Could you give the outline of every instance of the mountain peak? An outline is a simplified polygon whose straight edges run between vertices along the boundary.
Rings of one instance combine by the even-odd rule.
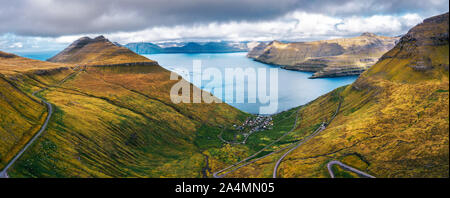
[[[102,35],[96,37],[92,40],[99,41],[110,41],[107,39]]]
[[[59,62],[76,64],[95,65],[111,65],[129,63],[146,62],[150,62],[154,63],[154,61],[148,59],[142,56],[137,54],[126,48],[116,45],[110,41],[102,35],[101,35],[92,39],[88,37],[83,37],[75,41],[65,49],[53,57],[47,60],[53,62]]]
[[[447,22],[448,25],[449,16],[449,12],[439,15],[428,18],[423,21],[425,23],[442,23]]]
[[[433,79],[441,79],[448,75],[449,66],[448,62],[449,28],[449,14],[447,13],[426,19],[421,23],[409,30],[399,41],[394,48],[383,55],[376,64],[369,69],[365,76],[378,76],[387,79],[405,82]]]
[[[373,37],[378,36],[376,34],[368,32],[365,32],[363,33],[359,36]]]

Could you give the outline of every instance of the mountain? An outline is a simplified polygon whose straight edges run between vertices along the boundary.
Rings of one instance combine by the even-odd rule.
[[[163,42],[161,45],[167,47],[161,47],[155,44],[146,42],[138,43],[129,43],[124,46],[139,54],[147,54],[170,53],[217,53],[240,52],[244,52],[248,50],[246,43],[240,43],[228,42],[222,41],[224,42],[205,42],[207,43],[189,42],[184,44],[180,46],[166,46]]]
[[[22,72],[29,72],[33,71],[35,72],[55,69],[66,66],[69,66],[69,64],[54,63],[42,61],[21,57],[17,55],[0,51],[0,73],[5,74],[16,74]]]
[[[53,110],[46,129],[8,170],[9,177],[202,177],[209,149],[214,149],[224,144],[216,137],[224,127],[242,123],[248,115],[224,103],[173,103],[170,98],[170,90],[174,84],[184,80],[170,80],[171,73],[158,65],[155,61],[149,60],[125,48],[114,45],[104,37],[90,38],[85,37],[76,41],[56,56],[50,59],[53,63],[28,59],[6,53],[0,53],[0,104],[2,111],[0,111],[0,171],[18,153],[43,124],[49,111],[40,98],[52,104]],[[188,83],[191,90],[201,90]]]
[[[170,99],[169,93],[174,84],[183,80],[170,80],[170,73],[153,61],[113,44],[104,38],[78,40],[54,58],[54,63],[28,59],[0,51],[0,167],[4,167],[43,125],[47,116],[51,115],[46,129],[7,172],[10,177],[212,177],[214,173],[253,155],[255,162],[244,165],[225,177],[272,177],[274,167],[278,167],[276,177],[330,177],[327,166],[331,161],[336,160],[377,177],[449,177],[449,13],[424,20],[405,34],[394,47],[379,58],[377,63],[361,74],[354,83],[334,90],[305,105],[271,116],[272,128],[248,135],[234,129],[238,126],[265,118],[248,115],[224,103],[186,103],[174,104]],[[337,166],[331,166],[336,177],[359,177],[359,175]],[[319,54],[333,54],[340,48],[334,44],[323,44]],[[50,115],[41,99],[52,103],[53,111]],[[189,84],[191,90],[199,89]],[[283,155],[287,156],[277,163]]]
[[[248,53],[248,57],[261,62],[270,64],[279,65],[285,69],[301,71],[315,72],[311,78],[332,77],[354,75],[358,75],[374,64],[375,64],[378,58],[394,46],[398,38],[394,37],[388,37],[380,36],[370,33],[364,33],[357,37],[329,40],[306,42],[283,43],[278,41],[274,41],[267,44],[262,43]]]
[[[273,44],[271,43],[268,44],[261,42],[256,45],[249,51],[247,55],[248,57],[256,59],[258,57],[264,53],[264,51],[267,46]]]
[[[128,63],[155,64],[155,61],[152,61],[129,50],[127,48],[118,46],[102,36],[99,36],[93,39],[87,37],[83,37],[79,39],[74,42],[68,47],[53,57],[47,60],[50,62],[55,62],[75,64],[84,65],[106,65]]]
[[[136,53],[141,54],[151,54],[162,53],[160,52],[164,49],[153,43],[145,43],[141,42],[143,43],[129,43],[124,46]]]
[[[330,177],[327,166],[330,161],[337,160],[376,177],[449,177],[449,13],[426,19],[403,36],[395,46],[381,57],[376,64],[362,74],[353,84],[339,88],[299,108],[298,119],[294,129],[288,136],[293,137],[297,140],[308,140],[286,155],[278,168],[276,177]],[[287,150],[284,150],[243,167],[227,176],[232,177],[272,177],[275,164]],[[359,177],[359,175],[337,166],[331,166],[333,171],[337,177]],[[269,153],[292,144],[292,139],[282,139],[285,143],[266,149],[263,153]],[[326,121],[326,128],[314,136],[312,135]]]

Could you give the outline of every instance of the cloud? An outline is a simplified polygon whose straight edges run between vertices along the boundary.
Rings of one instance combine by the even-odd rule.
[[[208,41],[221,40],[244,41],[268,41],[272,40],[295,41],[307,41],[355,36],[365,32],[370,32],[387,36],[397,36],[405,33],[412,27],[423,20],[418,14],[406,14],[397,16],[387,15],[376,15],[364,17],[351,16],[345,17],[329,16],[322,14],[313,14],[296,11],[274,19],[265,21],[249,21],[221,23],[214,22],[206,24],[190,25],[179,25],[168,27],[164,26],[148,28],[140,31],[108,33],[104,35],[111,40],[124,44],[132,42],[151,41]],[[28,48],[50,50],[60,49],[77,39],[83,36],[95,37],[98,34],[89,34],[71,35],[55,37],[35,37],[19,36],[12,34],[8,34],[0,38],[0,49],[15,50],[21,50],[21,48]],[[23,43],[21,47],[13,44],[18,42]]]
[[[111,40],[124,44],[131,42],[150,41],[194,41],[233,40],[237,41],[248,40],[267,41],[272,40],[295,41],[305,41],[355,36],[365,31],[387,36],[395,36],[406,33],[410,28],[419,23],[425,18],[448,11],[448,0],[432,0],[428,1],[416,0],[325,0],[318,1],[302,0],[188,0],[179,0],[168,2],[164,0],[131,0],[127,1],[115,0],[18,0],[14,1],[0,0],[0,50],[8,51],[29,50],[59,50],[80,37],[85,36],[93,37],[102,34]]]
[[[256,22],[272,20],[294,12],[303,12],[319,14],[335,17],[386,15],[400,15],[406,13],[418,13],[422,18],[448,11],[448,0],[433,0],[429,1],[417,0],[324,0],[317,1],[305,0],[215,0],[178,0],[174,1],[158,0],[131,0],[127,1],[115,0],[20,0],[13,1],[0,0],[0,33],[12,33],[27,36],[49,36],[53,37],[78,34],[127,32],[138,31],[155,27],[193,26],[214,23],[247,22]]]
[[[421,22],[422,18],[416,14],[407,14],[402,16],[396,16],[376,15],[369,17],[365,18],[357,17],[352,17],[344,19],[341,23],[336,25],[337,30],[344,34],[348,34],[364,32],[370,32],[383,34],[388,35],[398,35],[404,33],[413,26]]]
[[[12,44],[8,47],[11,48],[22,48],[23,46],[24,45],[20,42],[16,42]]]
[[[211,23],[202,25],[188,26],[181,25],[170,27],[159,27],[149,28],[141,31],[112,33],[105,35],[111,40],[123,43],[146,41],[181,40],[238,40],[236,41],[251,40],[261,41],[276,40],[300,41],[326,39],[340,37],[356,36],[364,32],[370,32],[382,35],[391,36],[396,36],[405,33],[412,27],[423,20],[418,14],[406,14],[398,16],[384,15],[376,15],[365,17],[358,17],[354,16],[344,17],[333,17],[320,14],[312,14],[304,12],[294,12],[272,20],[255,22],[247,22]]]
[[[66,47],[68,43],[69,43],[75,40],[67,39],[63,41],[59,38],[41,37],[37,37],[19,36],[12,34],[5,34],[0,36],[0,51],[15,52],[39,51],[58,51]]]

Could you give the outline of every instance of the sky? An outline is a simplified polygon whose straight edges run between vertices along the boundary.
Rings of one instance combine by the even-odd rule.
[[[60,50],[83,35],[93,37],[104,34],[109,40],[124,44],[132,42],[187,41],[216,41],[220,40],[239,41],[269,41],[273,40],[292,41],[307,41],[357,36],[364,32],[370,32],[386,36],[397,36],[405,33],[412,27],[428,17],[448,12],[449,0],[320,0],[316,1],[310,0],[126,0],[0,0],[0,50],[9,52],[24,51],[45,51]]]

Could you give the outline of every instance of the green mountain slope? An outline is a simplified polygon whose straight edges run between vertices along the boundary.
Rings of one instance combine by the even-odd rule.
[[[0,124],[0,170],[3,170],[4,167],[15,155],[37,132],[43,123],[47,113],[46,107],[36,98],[31,96],[32,89],[22,87],[18,86],[17,82],[25,82],[35,85],[34,81],[27,81],[27,75],[41,75],[56,74],[52,77],[55,79],[61,77],[55,73],[65,74],[69,69],[69,65],[65,65],[46,62],[25,58],[4,52],[0,52]]]
[[[388,52],[373,66],[359,77],[356,82],[348,86],[340,88],[319,98],[300,109],[299,125],[294,132],[300,135],[299,139],[305,138],[301,134],[315,130],[318,123],[330,118],[333,110],[337,108],[339,100],[342,104],[340,110],[335,118],[326,129],[289,154],[281,164],[278,170],[278,177],[329,177],[326,164],[333,160],[338,160],[377,177],[449,177],[449,61],[448,24],[449,14],[440,15],[430,18],[410,30],[393,49]],[[281,154],[270,156],[240,169],[229,176],[234,177],[272,177],[274,166]],[[338,176],[351,177],[357,176],[340,169]]]
[[[211,134],[201,132],[206,128],[217,131],[223,126],[238,124],[245,119],[248,115],[226,104],[173,104],[169,98],[170,88],[178,81],[170,80],[170,72],[162,68],[155,62],[144,58],[126,49],[112,45],[105,39],[91,39],[82,45],[74,44],[51,60],[75,65],[68,69],[56,69],[51,72],[21,72],[14,75],[8,81],[26,95],[42,87],[49,87],[38,95],[54,105],[54,111],[47,129],[13,166],[7,171],[10,177],[201,177],[205,161],[204,150],[222,145],[211,138]],[[34,123],[44,116],[45,109],[43,105],[35,102],[36,108]],[[93,49],[102,49],[94,54],[90,53]],[[192,85],[192,89],[198,89]]]

